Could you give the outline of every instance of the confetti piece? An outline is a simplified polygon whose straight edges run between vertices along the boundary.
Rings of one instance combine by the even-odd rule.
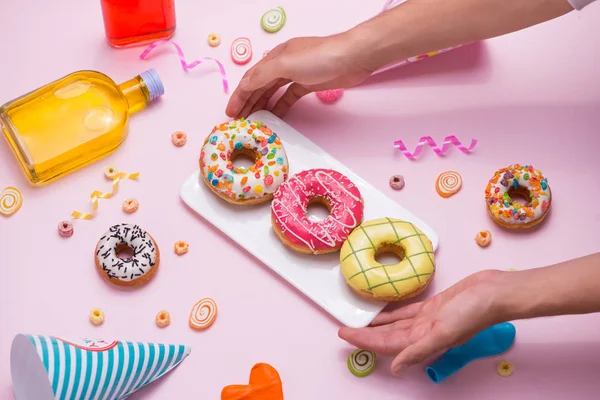
[[[74,211],[71,215],[74,219],[84,219],[88,220],[92,218],[97,211],[98,207],[98,199],[108,199],[112,197],[118,190],[119,182],[122,179],[128,179],[133,180],[138,178],[140,174],[138,173],[129,174],[122,172],[117,174],[113,180],[112,191],[108,192],[94,191],[90,196],[92,204],[92,213],[83,213],[78,211]]]
[[[281,7],[277,7],[268,11],[262,16],[261,21],[261,26],[266,32],[273,33],[277,32],[282,29],[286,22],[286,15],[284,9]]]
[[[407,158],[414,160],[419,155],[426,144],[428,144],[438,156],[442,156],[447,151],[451,144],[453,144],[460,150],[465,153],[471,152],[475,147],[477,143],[477,140],[473,139],[469,147],[465,147],[458,139],[455,135],[451,135],[446,137],[441,148],[439,147],[431,136],[427,136],[421,137],[413,153],[409,152],[402,140],[394,141],[394,147],[400,149]]]
[[[229,87],[228,82],[225,70],[223,64],[219,60],[212,58],[208,57],[204,57],[194,61],[189,64],[186,62],[184,54],[181,48],[177,43],[166,40],[160,40],[153,43],[140,54],[139,59],[145,60],[151,51],[152,51],[157,47],[165,43],[171,43],[175,48],[179,57],[182,67],[186,72],[194,68],[205,61],[214,61],[219,68],[222,80],[224,90],[227,94]]]
[[[375,367],[376,358],[376,354],[370,351],[365,350],[357,349],[348,357],[347,364],[349,369],[352,374],[358,377],[365,377],[372,373]]]
[[[10,216],[19,210],[22,205],[23,201],[23,197],[20,191],[13,187],[6,187],[0,194],[0,213],[6,216]]]
[[[231,47],[231,55],[232,59],[235,63],[239,65],[243,65],[247,63],[251,60],[252,56],[252,50],[251,43],[249,39],[244,37],[241,37],[234,40]]]
[[[193,308],[190,315],[189,320],[189,326],[194,329],[205,329],[212,325],[217,315],[217,306],[214,300],[209,298],[205,298],[196,303]]]
[[[439,195],[443,197],[449,197],[453,195],[459,191],[462,185],[462,178],[460,174],[454,171],[448,171],[439,175],[436,181],[436,189]]]

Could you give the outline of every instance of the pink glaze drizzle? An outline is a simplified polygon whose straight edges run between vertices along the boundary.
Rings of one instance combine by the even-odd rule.
[[[298,246],[306,247],[313,252],[323,250],[340,247],[352,231],[362,222],[363,214],[363,206],[359,190],[347,177],[336,171],[323,169],[313,169],[300,172],[281,185],[274,197],[271,208],[274,221],[287,240]],[[306,211],[310,200],[315,197],[326,198],[331,204],[331,215],[322,221],[314,222],[309,220],[306,216]]]

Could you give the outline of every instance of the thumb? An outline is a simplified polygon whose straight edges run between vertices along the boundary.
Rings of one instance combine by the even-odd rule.
[[[249,92],[257,90],[264,87],[273,82],[281,78],[287,78],[279,62],[275,59],[263,60],[260,62],[249,71],[240,82],[239,87],[243,90]]]
[[[407,368],[412,365],[419,364],[432,355],[441,351],[444,349],[444,345],[441,339],[437,338],[433,335],[428,335],[414,343],[406,348],[396,356],[392,362],[391,368],[393,373],[397,375],[403,372]]]

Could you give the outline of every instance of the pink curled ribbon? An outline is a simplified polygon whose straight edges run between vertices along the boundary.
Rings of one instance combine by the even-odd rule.
[[[200,58],[199,60],[195,60],[189,64],[186,62],[184,54],[181,48],[177,43],[166,40],[159,40],[154,42],[141,53],[139,57],[140,59],[145,60],[149,53],[153,51],[157,47],[163,44],[168,42],[172,44],[175,48],[178,54],[182,67],[186,72],[194,68],[200,64],[206,61],[214,61],[219,68],[223,84],[224,91],[228,94],[229,86],[225,70],[223,64],[218,60],[213,58],[207,57]]]
[[[450,146],[452,144],[453,144],[464,153],[468,153],[474,149],[478,141],[473,138],[469,147],[464,146],[455,135],[450,135],[445,138],[441,148],[439,147],[431,136],[427,136],[421,137],[413,153],[409,152],[402,140],[394,141],[394,147],[400,149],[407,158],[414,160],[422,151],[425,145],[428,144],[438,156],[443,156]]]

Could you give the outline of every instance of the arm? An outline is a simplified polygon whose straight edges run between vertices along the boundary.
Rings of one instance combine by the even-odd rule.
[[[497,36],[528,27],[568,13],[574,9],[567,0],[411,0],[344,33],[327,37],[315,37],[295,38],[278,46],[248,71],[231,97],[226,112],[230,117],[245,117],[252,112],[265,107],[270,99],[280,87],[291,84],[272,110],[276,114],[281,116],[303,96],[313,91],[348,87],[358,84],[379,68],[393,62],[428,52]]]
[[[600,252],[592,255],[568,261],[548,267],[522,271],[515,273],[506,273],[499,278],[498,289],[495,295],[496,307],[499,318],[501,321],[547,316],[570,314],[582,314],[600,312]]]
[[[407,2],[360,25],[349,31],[350,40],[356,44],[356,53],[370,55],[364,60],[359,61],[367,63],[367,67],[373,71],[389,63],[429,52],[498,36],[526,28],[566,14],[574,9],[566,0],[417,0]]]
[[[339,332],[340,337],[357,347],[381,354],[396,355],[391,367],[394,373],[400,373],[408,366],[418,364],[433,355],[464,343],[482,330],[495,324],[506,321],[546,316],[600,312],[600,252],[592,255],[568,261],[548,267],[514,272],[484,271],[469,276],[443,292],[423,302],[412,304],[390,312],[384,312],[377,316],[370,327],[358,329],[342,328]]]

